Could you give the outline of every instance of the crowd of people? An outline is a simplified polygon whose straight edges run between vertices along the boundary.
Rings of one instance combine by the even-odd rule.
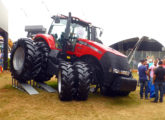
[[[139,64],[138,65],[138,69],[139,79],[138,84],[140,84],[140,98],[143,99],[143,95],[145,95],[145,99],[154,98],[154,101],[151,102],[157,103],[159,98],[159,102],[163,102],[164,87],[165,77],[165,59],[163,60],[162,60],[158,58],[156,60],[148,59],[141,60]],[[159,94],[159,90],[160,92],[160,97]]]

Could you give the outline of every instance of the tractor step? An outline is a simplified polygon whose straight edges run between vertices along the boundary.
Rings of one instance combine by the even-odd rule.
[[[56,92],[56,90],[50,86],[47,85],[47,84],[39,82],[37,82],[37,87],[39,84],[39,88],[41,88],[45,90],[46,91],[51,93]]]

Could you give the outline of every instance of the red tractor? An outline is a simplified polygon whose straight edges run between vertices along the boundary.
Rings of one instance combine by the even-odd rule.
[[[37,34],[32,40],[28,38],[22,38],[17,41],[14,45],[11,54],[11,70],[12,76],[20,82],[26,82],[33,79],[34,81],[41,82],[48,81],[54,75],[56,75],[58,79],[58,92],[60,100],[64,100],[65,101],[74,99],[79,100],[87,100],[90,88],[90,85],[96,85],[96,92],[99,87],[101,94],[106,95],[118,95],[125,96],[136,89],[137,80],[133,79],[130,70],[128,62],[127,57],[121,53],[111,48],[105,46],[100,43],[101,41],[97,39],[96,35],[96,31],[97,27],[92,26],[91,23],[82,20],[76,17],[72,17],[70,12],[69,16],[59,15],[52,17],[53,21],[47,34]]]

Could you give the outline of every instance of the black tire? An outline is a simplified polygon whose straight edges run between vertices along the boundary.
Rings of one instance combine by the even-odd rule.
[[[61,61],[63,62],[60,62],[59,70],[58,75],[58,94],[61,101],[69,101],[73,99],[73,94],[75,90],[74,87],[74,79],[75,79],[73,67],[69,62]]]
[[[113,93],[114,95],[113,90],[112,92],[110,85],[111,87],[112,82],[110,84],[110,81],[111,81],[114,79],[114,75],[111,73],[108,74],[112,77],[109,78],[113,79],[109,81],[103,81],[103,79],[100,83],[100,91],[102,95],[107,96],[111,96]]]
[[[10,69],[12,77],[20,82],[25,82],[32,79],[32,74],[31,76],[33,63],[34,57],[34,53],[35,53],[33,41],[31,39],[23,38],[21,39],[19,39],[14,45],[11,51],[11,54],[10,59],[11,57],[10,64]]]
[[[109,88],[105,86],[101,86],[100,90],[101,94],[105,96],[109,96],[109,91],[110,89]]]
[[[75,86],[76,90],[74,94],[76,100],[87,100],[88,98],[90,87],[90,83],[91,75],[89,67],[87,63],[80,61],[78,63],[77,61],[74,65],[76,77],[75,80]]]
[[[50,49],[48,45],[44,41],[42,42],[36,42],[35,45],[35,54],[34,65],[32,75],[34,80],[38,82],[42,82],[50,80],[53,75],[52,75],[46,71],[49,71],[47,70],[48,68],[48,60]]]

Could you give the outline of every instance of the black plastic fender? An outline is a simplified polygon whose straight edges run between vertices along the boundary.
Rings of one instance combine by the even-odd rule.
[[[60,52],[59,50],[51,50],[49,54],[48,65],[48,72],[53,75],[55,75],[53,74],[57,75],[59,67],[59,61],[58,56]]]

